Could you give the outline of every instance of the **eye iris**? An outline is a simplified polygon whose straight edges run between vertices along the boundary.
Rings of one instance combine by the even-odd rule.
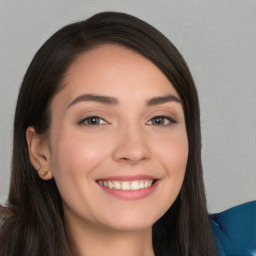
[[[95,125],[99,124],[99,118],[95,117],[92,117],[88,119],[87,122],[87,123],[91,125]]]
[[[154,119],[153,123],[157,125],[163,125],[164,123],[164,118],[160,117],[158,117]]]

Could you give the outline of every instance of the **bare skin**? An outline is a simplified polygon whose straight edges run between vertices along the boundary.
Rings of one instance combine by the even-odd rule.
[[[107,228],[98,227],[99,229],[95,228],[95,225],[87,225],[81,226],[80,223],[74,226],[74,222],[70,225],[66,223],[69,231],[70,237],[76,252],[76,256],[94,256],[117,255],[128,256],[132,255],[137,256],[154,256],[154,253],[152,245],[152,238],[151,227],[145,230],[135,231],[111,231]]]

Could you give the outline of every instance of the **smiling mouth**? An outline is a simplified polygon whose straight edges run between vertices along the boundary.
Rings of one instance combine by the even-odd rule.
[[[118,190],[122,190],[126,191],[131,190],[140,190],[150,188],[152,185],[156,180],[152,180],[152,179],[150,180],[142,180],[126,181],[108,180],[98,180],[97,183],[102,186],[109,189]]]

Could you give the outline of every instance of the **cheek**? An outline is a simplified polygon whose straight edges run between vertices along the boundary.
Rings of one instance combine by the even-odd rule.
[[[165,179],[163,179],[162,188],[162,204],[163,214],[166,212],[176,199],[179,193],[182,186],[186,170],[188,155],[188,143],[186,133],[184,133],[183,136],[178,136],[169,138],[162,142],[158,149],[158,160],[159,158],[163,168],[165,171]]]
[[[167,205],[169,209],[170,203],[172,204],[178,195],[181,188],[183,182],[187,164],[188,154],[188,143],[187,136],[185,131],[175,134],[175,136],[171,136],[162,141],[157,148],[158,159],[160,159],[160,162],[165,170],[166,179],[164,179],[163,183],[163,188],[166,193]]]
[[[72,131],[72,134],[68,132],[60,132],[53,140],[59,142],[52,146],[52,152],[51,165],[55,181],[65,206],[74,213],[81,213],[81,205],[92,205],[91,199],[94,195],[95,183],[94,178],[95,172],[93,171],[99,167],[106,158],[108,154],[108,148],[103,146],[107,143],[105,138],[98,140],[93,137]],[[90,211],[90,206],[86,211],[86,215],[89,220],[93,215]]]
[[[65,180],[71,181],[74,180],[79,180],[82,176],[87,178],[91,175],[91,171],[96,168],[104,159],[107,154],[107,148],[103,146],[105,142],[102,140],[97,140],[93,137],[87,136],[81,136],[81,134],[77,134],[73,133],[71,137],[69,134],[64,132],[59,134],[55,141],[60,141],[54,146],[53,146],[51,163],[55,179],[64,180],[65,178],[69,178]]]
[[[188,142],[186,133],[185,131],[183,132],[174,136],[167,137],[167,138],[161,141],[155,149],[161,162],[164,166],[167,171],[168,176],[169,175],[174,175],[176,174],[181,176],[185,174],[184,173],[186,169],[188,154]]]

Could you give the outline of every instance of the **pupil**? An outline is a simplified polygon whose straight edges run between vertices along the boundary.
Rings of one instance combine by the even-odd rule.
[[[91,119],[90,123],[94,125],[98,123],[98,119],[96,118],[91,118]]]
[[[163,119],[161,118],[157,118],[156,117],[155,122],[157,125],[162,124]]]

